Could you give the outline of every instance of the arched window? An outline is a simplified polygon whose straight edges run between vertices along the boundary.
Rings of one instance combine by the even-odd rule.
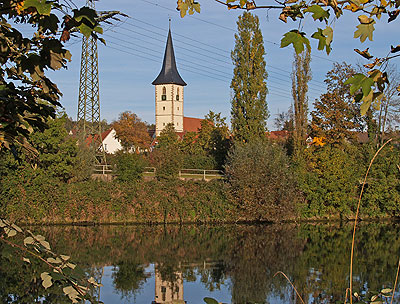
[[[162,96],[161,97],[163,98],[161,98],[164,102],[166,99],[166,87],[164,86],[162,90]]]
[[[176,100],[179,101],[179,86],[177,89]]]

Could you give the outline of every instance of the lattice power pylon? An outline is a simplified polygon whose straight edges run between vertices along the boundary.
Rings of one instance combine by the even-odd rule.
[[[89,141],[95,155],[96,163],[106,165],[106,158],[101,136],[102,131],[101,127],[100,110],[99,85],[98,58],[97,40],[91,36],[87,39],[84,35],[82,42],[81,66],[79,91],[78,108],[77,119],[79,131],[83,134],[84,138]],[[94,0],[87,0],[86,5],[94,10],[95,8]]]

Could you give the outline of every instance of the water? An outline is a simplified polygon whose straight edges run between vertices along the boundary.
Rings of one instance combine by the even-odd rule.
[[[97,291],[103,303],[169,303],[173,298],[177,304],[185,301],[190,304],[204,303],[203,297],[212,297],[224,303],[300,303],[288,282],[279,274],[274,277],[275,272],[282,271],[291,279],[306,303],[330,303],[343,302],[348,280],[352,226],[335,224],[281,225],[248,226],[244,225],[202,226],[189,225],[179,226],[147,225],[129,226],[71,227],[67,226],[31,228],[47,237],[55,252],[67,254],[87,272],[104,285]],[[400,252],[400,224],[371,223],[360,225],[357,231],[354,270],[354,290],[363,293],[393,286]],[[27,265],[22,262],[10,263],[6,258],[8,250],[0,244],[0,302],[5,303],[32,303],[36,299],[47,299],[48,303],[69,303],[56,288],[50,289],[54,295],[43,292],[35,278],[46,268],[41,263],[32,261],[32,265]],[[396,293],[395,303],[400,302],[400,294]]]

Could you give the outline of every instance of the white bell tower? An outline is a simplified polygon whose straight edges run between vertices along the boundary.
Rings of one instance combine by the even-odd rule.
[[[176,131],[179,132],[183,132],[183,114],[184,92],[184,87],[186,84],[179,74],[177,69],[176,64],[172,40],[171,32],[169,29],[162,68],[159,75],[152,83],[155,87],[155,121],[156,129],[155,134],[157,137],[168,123],[173,123]]]

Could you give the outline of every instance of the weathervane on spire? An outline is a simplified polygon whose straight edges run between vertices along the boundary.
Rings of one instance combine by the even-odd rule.
[[[171,28],[171,17],[169,17],[169,31]]]

